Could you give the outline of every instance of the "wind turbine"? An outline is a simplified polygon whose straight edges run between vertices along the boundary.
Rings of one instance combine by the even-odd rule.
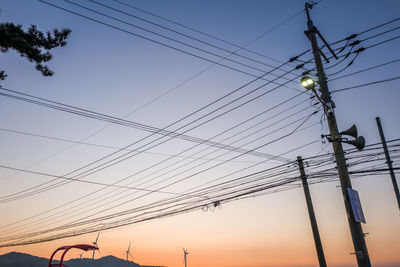
[[[94,245],[97,249],[98,247],[98,243],[97,242],[100,234],[100,230],[99,232],[96,239],[93,243],[93,247]],[[95,250],[93,250],[92,260],[93,259],[94,259],[95,254]]]
[[[125,251],[126,253],[126,260],[129,261],[129,255],[132,259],[133,257],[131,253],[130,254],[130,249],[131,243],[130,241],[127,251]]]
[[[187,267],[187,255],[189,254],[187,250],[184,248],[183,249],[184,255],[184,259],[185,267]]]

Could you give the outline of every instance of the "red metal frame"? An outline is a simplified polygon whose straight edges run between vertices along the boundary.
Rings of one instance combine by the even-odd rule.
[[[66,265],[63,265],[63,262],[65,254],[71,249],[74,248],[80,249],[85,251],[94,250],[98,250],[98,248],[94,246],[85,244],[77,244],[79,245],[63,246],[55,250],[52,254],[50,258],[48,267],[54,267],[58,266],[61,267]],[[54,264],[52,263],[54,255],[59,251],[62,251],[60,250],[65,250],[62,255],[60,260],[59,264]]]

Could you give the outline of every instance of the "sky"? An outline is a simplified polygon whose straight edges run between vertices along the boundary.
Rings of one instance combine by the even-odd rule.
[[[92,244],[99,230],[131,220],[128,225],[101,231],[98,242],[100,252],[95,258],[111,255],[123,258],[130,241],[134,262],[145,265],[184,266],[182,247],[188,250],[188,266],[207,267],[249,266],[254,267],[318,266],[303,190],[298,180],[290,186],[284,185],[223,201],[211,191],[201,197],[190,195],[196,187],[230,181],[262,171],[275,176],[261,178],[256,186],[266,185],[275,178],[299,175],[293,162],[298,155],[307,158],[332,153],[332,146],[320,137],[329,132],[322,111],[313,114],[320,106],[299,84],[302,71],[314,68],[313,63],[305,64],[305,69],[291,71],[296,66],[312,59],[310,51],[287,65],[288,60],[310,49],[310,43],[304,33],[307,27],[303,1],[222,0],[218,1],[150,1],[120,0],[71,1],[51,0],[46,1],[2,0],[0,22],[12,22],[23,26],[36,25],[40,31],[65,28],[73,30],[66,46],[52,50],[54,58],[47,64],[56,74],[51,77],[43,77],[30,62],[13,51],[0,54],[1,68],[9,76],[0,84],[3,88],[125,120],[119,125],[21,101],[0,95],[0,201],[0,246],[11,240],[22,242],[78,230],[90,233],[41,243],[0,248],[0,254],[16,251],[48,258],[56,248],[64,245],[82,243]],[[330,91],[337,90],[397,77],[399,66],[399,20],[359,35],[360,45],[344,49],[339,60],[324,61]],[[359,193],[366,221],[362,226],[373,266],[391,267],[400,265],[400,215],[389,174],[353,176],[352,185]],[[399,138],[399,79],[332,93],[339,129],[344,130],[355,124],[368,145],[380,142],[375,118],[380,116],[387,141]],[[322,0],[311,11],[312,20],[326,40],[338,51],[347,42],[333,43],[399,17],[400,1]],[[328,266],[357,266],[338,179],[309,185]],[[178,207],[200,206],[176,215],[137,222],[134,218],[146,218],[146,205],[174,197],[194,197]],[[127,126],[127,122],[185,134],[192,141],[168,137]],[[74,228],[40,233],[56,227],[118,213],[121,215]],[[106,157],[126,159],[93,173],[90,164]],[[63,182],[63,178],[83,179],[87,182],[74,181],[33,195],[25,194]],[[360,167],[373,168],[377,162],[385,163],[384,155],[379,154]],[[319,169],[311,159],[306,165],[307,174]],[[241,152],[214,147],[217,143],[239,148]],[[214,146],[194,143],[193,138],[213,141]],[[349,157],[355,162],[363,152],[353,152]],[[107,15],[98,14],[73,4],[74,2]],[[346,53],[371,46],[358,54],[352,53],[345,59]],[[353,73],[388,62],[382,67],[358,73]],[[230,194],[237,194],[240,185],[236,183]],[[394,167],[400,165],[392,148]],[[79,257],[80,252],[71,252],[69,258]],[[128,159],[121,155],[136,150]],[[350,165],[349,171],[357,170],[357,165]],[[330,52],[323,48],[324,55],[330,57]],[[126,188],[104,187],[111,184]],[[263,112],[249,123],[245,121]],[[140,211],[123,213],[135,209]]]

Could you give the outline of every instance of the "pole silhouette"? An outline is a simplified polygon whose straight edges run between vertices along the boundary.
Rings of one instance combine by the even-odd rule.
[[[308,211],[311,225],[315,244],[318,258],[319,264],[320,267],[327,267],[321,240],[320,237],[317,223],[313,206],[309,189],[306,175],[304,169],[303,161],[301,156],[298,156],[297,159],[299,167],[302,182],[306,201]]]
[[[396,198],[399,209],[400,209],[400,196],[399,189],[394,171],[393,170],[392,162],[390,156],[387,146],[385,138],[380,119],[379,117],[376,117],[376,120],[382,144],[386,159],[386,161],[390,174],[393,186],[395,193]]]
[[[340,182],[341,189],[343,197],[354,248],[357,261],[359,267],[371,267],[370,260],[362,228],[361,223],[356,221],[352,209],[349,196],[348,189],[352,189],[351,183],[346,162],[335,115],[334,110],[335,105],[332,102],[322,62],[318,43],[316,38],[316,34],[322,37],[310,18],[309,9],[313,9],[311,3],[306,3],[305,8],[307,19],[308,30],[305,32],[311,43],[313,53],[318,76],[319,89],[322,95],[321,97],[328,124],[330,130],[330,134]],[[333,51],[330,52],[334,55]],[[329,44],[328,47],[330,49]]]

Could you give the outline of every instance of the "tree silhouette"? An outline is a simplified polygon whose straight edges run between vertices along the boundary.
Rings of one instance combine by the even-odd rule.
[[[23,30],[21,25],[16,25],[12,23],[0,23],[0,52],[5,53],[11,49],[15,50],[23,57],[27,58],[31,62],[36,62],[35,68],[42,73],[43,76],[52,76],[54,73],[44,63],[52,59],[52,55],[50,52],[53,48],[66,46],[67,42],[66,41],[71,31],[70,29],[62,29],[60,32],[57,28],[51,32],[49,31],[45,33],[37,30],[36,26],[32,25],[30,27],[26,32]],[[4,70],[0,70],[0,80],[4,80],[7,76]]]

